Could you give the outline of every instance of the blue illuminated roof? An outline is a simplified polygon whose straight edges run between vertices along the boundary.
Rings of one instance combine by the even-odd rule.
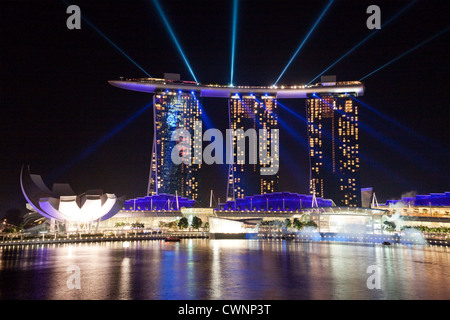
[[[392,205],[396,204],[400,202],[402,203],[409,204],[417,206],[450,206],[450,192],[446,192],[442,193],[432,193],[428,195],[417,195],[414,197],[402,197],[401,200],[388,200],[385,205]]]
[[[278,193],[273,193],[261,195],[248,196],[244,198],[233,201],[229,201],[224,204],[220,204],[218,210],[250,210],[273,211],[295,211],[300,209],[313,207],[313,196],[286,192],[276,192]],[[334,205],[332,201],[333,200],[316,197],[318,207],[330,207]]]
[[[139,198],[126,200],[122,209],[122,210],[127,211],[153,211],[157,210],[176,211],[183,207],[187,208],[195,206],[195,200],[191,200],[183,197],[173,195],[165,194],[160,194],[158,195],[148,196]],[[178,208],[177,205],[177,200],[178,202]]]

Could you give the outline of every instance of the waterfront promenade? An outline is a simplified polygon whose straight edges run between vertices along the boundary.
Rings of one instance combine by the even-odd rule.
[[[65,236],[38,236],[31,238],[32,237],[24,238],[9,238],[4,235],[0,242],[0,246],[20,245],[47,244],[77,243],[101,242],[122,241],[149,240],[163,240],[168,237],[178,237],[182,239],[203,238],[209,238],[209,233],[192,231],[194,232],[169,232],[157,234],[148,233],[144,234],[140,233],[131,233],[119,235],[113,235],[85,234]]]
[[[360,243],[378,243],[401,244],[432,245],[450,246],[450,234],[440,234],[424,233],[417,237],[402,238],[399,234],[351,234],[320,232],[287,232],[279,230],[271,230],[269,231],[259,232],[257,239],[266,240],[282,240],[304,242],[337,242]],[[90,243],[101,242],[124,241],[155,240],[164,240],[168,237],[177,237],[181,239],[209,239],[209,233],[202,231],[173,231],[175,232],[153,233],[136,233],[132,232],[119,235],[82,234],[66,236],[56,235],[47,235],[32,237],[8,237],[4,235],[0,239],[0,247],[5,246],[28,245],[56,244],[73,243]]]

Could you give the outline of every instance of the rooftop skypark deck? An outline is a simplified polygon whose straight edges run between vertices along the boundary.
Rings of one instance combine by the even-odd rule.
[[[134,79],[129,79],[111,80],[107,82],[116,87],[128,90],[142,92],[153,93],[160,90],[177,90],[199,92],[201,97],[228,98],[236,94],[245,94],[268,95],[275,96],[278,98],[306,98],[313,94],[323,95],[326,94],[346,94],[360,96],[364,95],[364,85],[359,81],[323,82],[312,85],[268,86],[238,86],[211,84],[203,84],[192,81],[186,81],[155,78],[138,78]]]

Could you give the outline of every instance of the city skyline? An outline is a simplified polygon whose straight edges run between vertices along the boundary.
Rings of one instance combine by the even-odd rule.
[[[2,102],[5,106],[2,129],[3,142],[2,181],[0,213],[23,204],[20,209],[24,212],[25,202],[18,186],[21,165],[25,164],[51,182],[67,181],[77,189],[99,188],[131,198],[145,195],[151,154],[153,118],[149,95],[122,91],[109,86],[107,81],[122,76],[143,77],[142,71],[132,64],[83,20],[81,30],[68,30],[65,25],[67,5],[60,1],[45,1],[38,5],[31,2],[1,4],[4,14],[1,40],[5,47],[2,57]],[[448,64],[445,58],[445,36],[441,36],[364,80],[366,94],[358,99],[369,106],[360,110],[361,187],[373,187],[379,200],[399,199],[403,193],[413,191],[426,194],[447,191],[448,154],[448,111],[444,110],[448,97]],[[261,10],[271,8],[270,14],[276,23],[264,22],[265,13],[259,15],[252,11],[252,1],[242,2],[237,26],[236,59],[233,81],[237,84],[271,85],[327,1],[292,5],[285,1],[275,7],[270,1],[259,3]],[[191,80],[191,74],[180,57],[151,2],[138,2],[109,6],[101,2],[95,4],[79,1],[81,12],[94,25],[156,77],[166,72],[181,73],[182,79]],[[200,82],[229,83],[229,61],[231,6],[230,2],[219,2],[215,7],[199,2],[184,4],[176,2],[161,2]],[[359,79],[446,27],[445,9],[419,3],[414,4],[399,17],[327,73],[337,75],[338,81]],[[336,1],[278,84],[306,83],[371,32],[365,25],[367,3],[361,2],[354,6]],[[309,193],[309,173],[306,124],[292,116],[291,110],[305,119],[306,111],[304,100],[296,101],[279,101],[289,109],[279,108],[279,117],[287,126],[280,125],[280,167],[280,191]],[[218,176],[219,186],[211,179],[204,180],[203,194],[209,194],[210,188],[223,199],[228,166],[206,166],[209,176]],[[226,105],[205,98],[202,107],[215,127],[226,129],[228,120],[223,117]],[[401,1],[396,3],[380,2],[383,22],[410,3]],[[101,172],[93,173],[97,167],[105,167]],[[193,22],[192,16],[202,16]],[[296,172],[296,178],[292,179],[291,172]],[[217,35],[217,40],[206,34]]]

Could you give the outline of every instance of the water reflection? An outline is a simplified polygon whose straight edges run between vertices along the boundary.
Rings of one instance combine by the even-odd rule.
[[[152,240],[142,241],[49,245],[36,245],[0,248],[0,299],[220,299],[450,299],[449,248],[398,245],[386,246],[375,244],[324,243],[259,240],[221,240],[187,239],[177,243]],[[69,289],[66,282],[72,274],[67,271],[72,265],[79,266],[81,289]],[[376,266],[379,273],[380,289],[369,289],[366,282],[371,274],[367,271],[370,266]]]

